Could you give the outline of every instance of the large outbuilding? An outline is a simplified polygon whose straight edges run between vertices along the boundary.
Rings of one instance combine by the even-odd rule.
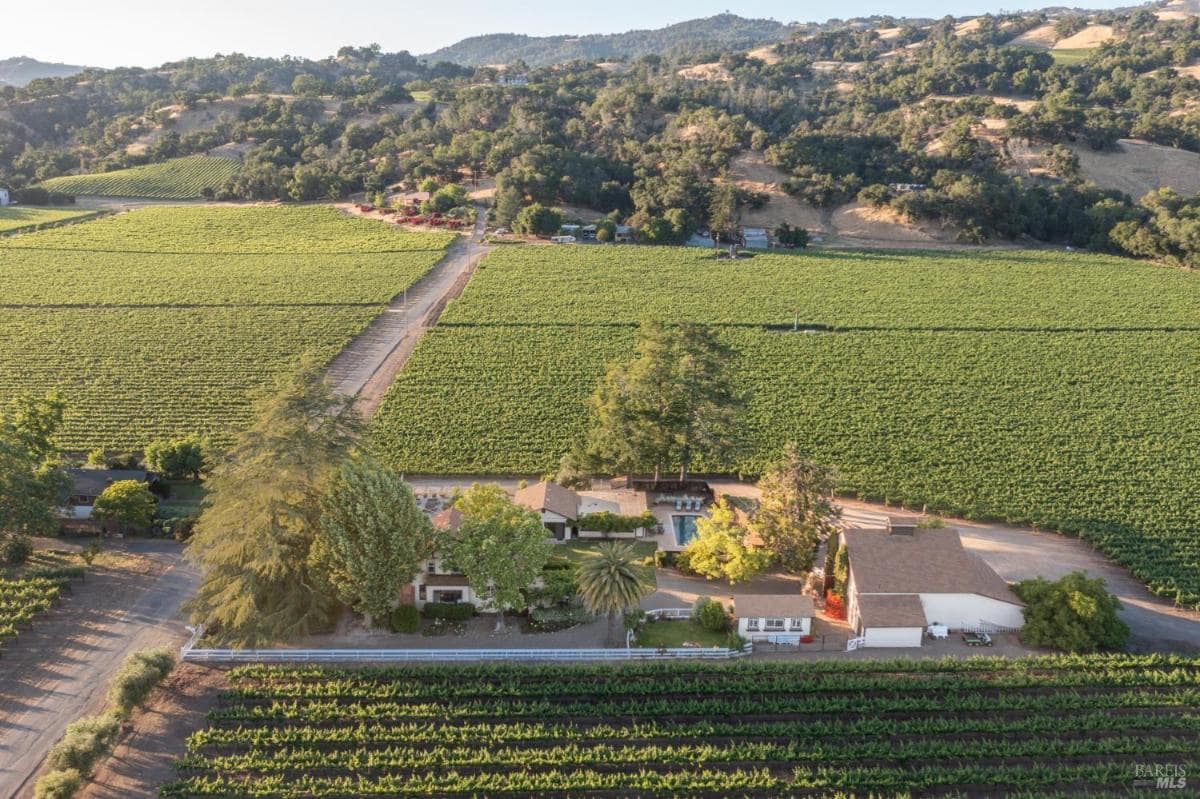
[[[841,533],[841,545],[846,548],[848,568],[846,591],[848,622],[866,646],[891,647],[920,647],[925,630],[931,626],[964,631],[1002,631],[1019,629],[1023,624],[1023,605],[1006,582],[979,557],[965,549],[958,531],[952,528],[923,528],[911,517],[891,517],[885,530],[847,529]]]

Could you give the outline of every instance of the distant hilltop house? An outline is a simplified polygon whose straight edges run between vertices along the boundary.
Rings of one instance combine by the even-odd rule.
[[[904,194],[923,191],[927,188],[927,184],[921,183],[891,183],[887,186],[892,192]]]
[[[0,207],[9,206],[11,203],[11,196],[10,191],[6,188],[0,188]]]
[[[528,85],[529,81],[527,75],[521,74],[516,74],[510,75],[506,72],[501,72],[497,77],[496,81],[497,85],[505,86],[520,87]]]
[[[916,518],[895,516],[883,530],[847,529],[841,533],[841,545],[846,548],[848,568],[846,593],[848,623],[867,647],[921,647],[925,630],[931,626],[951,630],[992,632],[1019,629],[1023,624],[1023,605],[1006,582],[979,557],[965,550],[958,531],[952,528],[919,528]]]
[[[116,482],[132,480],[150,485],[154,476],[145,470],[118,470],[73,468],[65,470],[72,482],[71,492],[61,515],[67,520],[85,520],[91,518],[93,507],[97,498],[108,486]]]

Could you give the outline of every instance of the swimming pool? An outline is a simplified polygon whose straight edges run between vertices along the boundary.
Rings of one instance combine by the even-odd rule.
[[[693,540],[696,534],[696,522],[701,517],[693,515],[672,515],[675,536],[677,545],[681,546],[685,546]]]

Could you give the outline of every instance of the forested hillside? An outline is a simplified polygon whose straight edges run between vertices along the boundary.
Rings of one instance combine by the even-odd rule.
[[[432,61],[449,61],[468,66],[504,64],[521,61],[531,66],[544,66],[578,60],[631,59],[649,55],[684,57],[697,52],[743,50],[785,39],[790,27],[773,20],[744,18],[727,13],[708,18],[687,21],[656,30],[634,30],[617,34],[570,35],[538,37],[507,33],[471,37],[423,57]]]
[[[58,63],[49,63],[26,57],[0,58],[0,85],[24,86],[34,80],[45,78],[68,77],[82,72],[84,67]]]
[[[737,215],[761,215],[817,231],[810,219],[889,220],[892,226],[926,226],[959,243],[1045,242],[1200,266],[1200,203],[1191,195],[1200,178],[1200,19],[1179,3],[1112,12],[1040,12],[935,21],[873,18],[799,26],[781,43],[612,60],[609,55],[539,68],[521,62],[474,68],[350,46],[321,61],[230,56],[182,61],[154,70],[87,71],[80,76],[0,89],[0,182],[22,190],[66,174],[104,172],[198,154],[234,155],[242,165],[210,193],[217,199],[310,200],[345,197],[359,192],[382,202],[396,189],[415,190],[425,179],[466,184],[494,200],[493,223],[508,226],[525,205],[567,206],[568,215],[607,215],[636,228],[645,243],[676,243],[713,224],[714,208],[733,204]],[[780,176],[767,191],[736,174],[748,162]],[[665,31],[645,33],[647,47],[668,47]],[[685,38],[712,20],[666,30]],[[733,21],[723,35],[741,37]]]

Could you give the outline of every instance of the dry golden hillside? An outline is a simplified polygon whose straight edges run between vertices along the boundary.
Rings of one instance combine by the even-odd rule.
[[[1102,188],[1121,191],[1136,199],[1155,189],[1169,187],[1182,194],[1194,194],[1200,192],[1200,154],[1131,139],[1121,139],[1118,151],[1098,153],[1085,145],[1074,144],[1069,146],[1079,156],[1081,176]],[[1024,175],[1038,174],[1041,168],[1041,157],[1047,148],[1043,146],[1029,147],[1016,141],[1010,142],[1009,149],[1014,161],[1014,171]]]

